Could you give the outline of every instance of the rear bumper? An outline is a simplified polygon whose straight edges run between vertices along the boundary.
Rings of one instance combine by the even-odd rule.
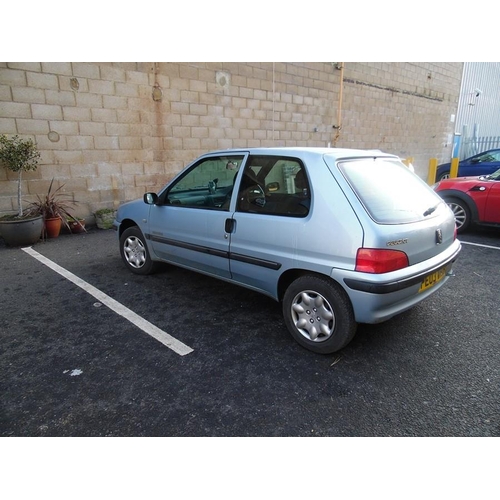
[[[420,285],[425,278],[437,271],[444,268],[446,274],[449,274],[452,268],[453,264],[456,260],[461,250],[461,246],[459,246],[455,253],[446,261],[435,267],[410,277],[386,283],[375,283],[352,278],[345,278],[344,282],[350,289],[375,294],[386,294],[396,292],[416,285]]]
[[[386,320],[411,308],[440,289],[452,275],[452,268],[461,250],[461,243],[457,239],[445,256],[439,256],[435,261],[422,264],[409,276],[405,276],[398,272],[385,275],[377,275],[355,272],[343,272],[336,270],[332,271],[332,276],[338,283],[342,284],[352,303],[356,321],[362,323],[378,323]],[[438,272],[443,276],[439,280],[426,286],[422,286],[425,280]],[[387,279],[388,275],[395,276],[391,279]]]

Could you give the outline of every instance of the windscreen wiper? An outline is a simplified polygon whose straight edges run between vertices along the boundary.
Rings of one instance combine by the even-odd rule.
[[[439,202],[438,204],[434,206],[427,209],[423,214],[424,217],[426,217],[430,215],[436,210],[439,205]]]

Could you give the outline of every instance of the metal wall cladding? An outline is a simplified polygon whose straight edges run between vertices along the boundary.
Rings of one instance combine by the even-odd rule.
[[[492,147],[497,147],[500,136],[500,62],[468,62],[464,64],[462,82],[455,130],[462,135],[461,159]]]

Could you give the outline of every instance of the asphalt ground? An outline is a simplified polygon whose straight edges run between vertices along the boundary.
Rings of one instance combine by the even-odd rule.
[[[379,325],[360,325],[355,339],[344,350],[328,356],[311,353],[294,342],[284,326],[279,305],[267,297],[205,276],[168,266],[158,274],[144,277],[131,274],[121,262],[115,232],[94,229],[83,235],[66,235],[35,245],[33,249],[193,350],[181,356],[80,287],[21,249],[0,246],[1,291],[0,316],[1,343],[0,348],[0,436],[495,436],[500,436],[500,335],[500,232],[479,231],[462,236],[463,251],[454,268],[455,275],[439,292],[410,311]]]
[[[429,498],[427,482],[420,480],[415,486],[415,471],[424,466],[421,476],[433,480],[433,498],[495,498],[488,488],[495,482],[494,461],[487,458],[497,440],[384,441],[333,440],[278,440],[280,452],[262,440],[192,442],[181,440],[144,448],[112,440],[114,453],[89,441],[49,441],[57,456],[53,466],[44,441],[11,439],[27,437],[331,437],[500,437],[500,335],[500,231],[475,231],[462,236],[463,250],[454,268],[455,275],[439,292],[410,311],[380,325],[360,325],[356,337],[344,350],[331,355],[318,355],[301,348],[286,331],[278,304],[257,293],[168,265],[159,274],[143,277],[131,274],[121,262],[115,232],[92,229],[85,234],[61,236],[32,246],[32,255],[19,248],[7,248],[0,238],[0,434],[4,451],[1,461],[6,484],[23,485],[27,494],[8,498],[27,498],[39,494],[41,484],[54,495],[56,482],[64,498],[69,490],[73,499],[94,496],[97,490],[75,472],[91,464],[91,477],[101,477],[106,497],[157,498],[158,493],[147,489],[153,484],[165,491],[165,474],[176,477],[203,496],[209,491],[221,498],[268,498],[255,477],[249,482],[248,473],[257,467],[258,477],[277,482],[273,496],[295,498],[330,492],[336,475],[353,479],[335,483],[334,489],[347,488],[344,498],[423,498]],[[188,352],[179,354],[172,347],[172,339],[181,342]],[[37,481],[24,482],[26,469]],[[404,486],[395,486],[394,470]],[[324,472],[325,480],[309,480]],[[72,490],[78,482],[80,497]],[[364,486],[362,497],[354,493]]]

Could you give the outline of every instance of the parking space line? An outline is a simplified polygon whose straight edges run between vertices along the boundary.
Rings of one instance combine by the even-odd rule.
[[[179,341],[132,311],[120,303],[86,282],[77,276],[37,252],[30,247],[25,247],[22,250],[79,287],[94,297],[100,302],[105,305],[110,309],[124,318],[181,356],[191,353],[193,349]]]
[[[488,245],[475,243],[469,242],[464,241],[460,240],[461,243],[464,244],[476,246],[493,249],[500,250],[500,247]]]

